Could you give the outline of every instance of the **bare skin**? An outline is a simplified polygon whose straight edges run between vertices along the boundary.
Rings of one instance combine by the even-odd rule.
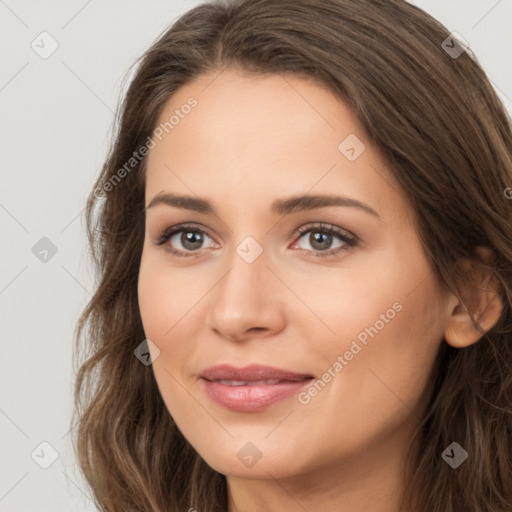
[[[179,90],[167,103],[159,121],[164,122],[192,96],[199,102],[150,152],[147,163],[146,206],[161,192],[204,198],[214,206],[217,215],[160,204],[147,208],[145,239],[139,277],[139,304],[145,335],[161,350],[152,367],[166,407],[187,439],[210,466],[227,477],[230,501],[228,512],[275,511],[397,512],[404,484],[401,472],[410,440],[424,406],[431,368],[442,339],[462,348],[480,339],[456,296],[437,286],[418,239],[412,207],[394,180],[378,150],[371,145],[353,112],[322,86],[296,77],[275,75],[249,76],[227,69],[218,75],[204,76]],[[332,376],[320,392],[285,398],[258,412],[233,411],[212,401],[205,393],[198,375],[206,368],[221,363],[243,366],[252,363],[274,366],[320,378],[327,372]],[[275,200],[304,195],[332,195],[355,199],[373,210],[375,214],[361,207],[332,205],[280,214],[270,210]],[[195,246],[187,243],[181,231],[159,246],[154,244],[166,229],[187,222],[204,233]],[[312,235],[326,232],[321,222],[355,238],[353,247],[336,233],[321,244]],[[250,442],[262,457],[250,468],[237,455]],[[482,317],[485,325],[493,325],[501,308],[495,302]],[[364,151],[350,138],[348,146],[338,146],[352,133],[365,145]],[[241,254],[251,254],[259,247],[263,252],[250,264]],[[165,247],[174,249],[187,257],[170,253]],[[311,230],[296,233],[303,225]],[[339,251],[324,257],[320,252]]]

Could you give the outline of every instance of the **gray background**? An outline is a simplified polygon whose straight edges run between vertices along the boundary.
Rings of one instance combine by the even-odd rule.
[[[0,511],[95,511],[87,488],[77,469],[69,439],[73,374],[71,352],[73,332],[79,314],[93,291],[93,278],[86,254],[85,236],[81,216],[86,197],[100,168],[108,147],[113,116],[128,68],[134,61],[174,19],[200,2],[196,0],[167,1],[117,0],[28,1],[0,0],[1,73],[0,77],[2,182],[0,193],[0,219],[3,239],[0,287],[2,341],[0,359],[0,428],[1,436]],[[512,32],[512,0],[438,0],[424,1],[416,0],[417,4],[468,41],[508,110],[512,113]],[[57,50],[45,60],[39,54],[52,48],[52,37],[58,44]],[[52,448],[59,456],[46,470],[39,466],[52,463]],[[53,255],[44,236],[50,240],[57,252]],[[52,36],[39,36],[45,30]]]

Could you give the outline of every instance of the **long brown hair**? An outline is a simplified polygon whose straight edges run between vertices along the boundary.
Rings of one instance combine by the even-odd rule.
[[[250,73],[289,73],[317,81],[354,109],[373,144],[383,152],[392,173],[414,205],[419,237],[438,280],[456,292],[467,277],[456,263],[469,257],[498,280],[504,309],[498,323],[475,344],[460,350],[442,342],[432,373],[432,390],[429,405],[416,436],[420,447],[404,469],[408,492],[403,507],[423,512],[512,511],[512,199],[512,131],[509,117],[473,54],[454,43],[445,27],[421,10],[403,0],[228,0],[198,5],[176,21],[143,55],[120,108],[112,148],[87,202],[86,219],[90,248],[98,277],[95,294],[83,312],[76,329],[77,377],[75,387],[77,428],[74,440],[78,461],[100,508],[108,512],[196,510],[207,512],[227,510],[226,478],[209,467],[188,443],[174,423],[161,398],[151,367],[140,363],[133,352],[145,337],[138,308],[137,281],[144,236],[145,158],[138,153],[152,135],[163,106],[178,89],[206,72],[219,73],[228,67]],[[468,452],[469,458],[455,470],[443,461],[440,454],[454,441]],[[479,258],[474,249],[481,246],[491,249],[494,259],[491,264]],[[461,49],[460,56],[447,50]]]

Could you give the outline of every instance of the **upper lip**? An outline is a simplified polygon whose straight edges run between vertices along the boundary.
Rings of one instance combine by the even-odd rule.
[[[227,364],[222,364],[216,366],[210,367],[203,371],[199,376],[209,381],[222,380],[253,381],[257,381],[271,379],[276,379],[290,381],[301,381],[308,378],[314,377],[309,374],[295,372],[288,370],[275,367],[253,364],[238,368]]]

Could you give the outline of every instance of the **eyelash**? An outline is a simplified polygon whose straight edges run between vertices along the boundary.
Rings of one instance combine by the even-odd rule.
[[[301,249],[312,253],[318,257],[326,257],[346,251],[356,246],[358,242],[357,237],[346,231],[329,224],[321,223],[316,223],[303,226],[297,229],[294,237],[300,239],[306,233],[310,231],[314,231],[336,236],[342,240],[345,245],[337,248],[324,251],[320,251]],[[191,232],[204,234],[211,238],[206,232],[195,225],[191,224],[181,224],[165,229],[153,244],[157,246],[162,246],[171,238],[176,234],[182,232]],[[173,249],[169,244],[165,249],[172,254],[181,257],[193,257],[200,251],[184,251]]]

